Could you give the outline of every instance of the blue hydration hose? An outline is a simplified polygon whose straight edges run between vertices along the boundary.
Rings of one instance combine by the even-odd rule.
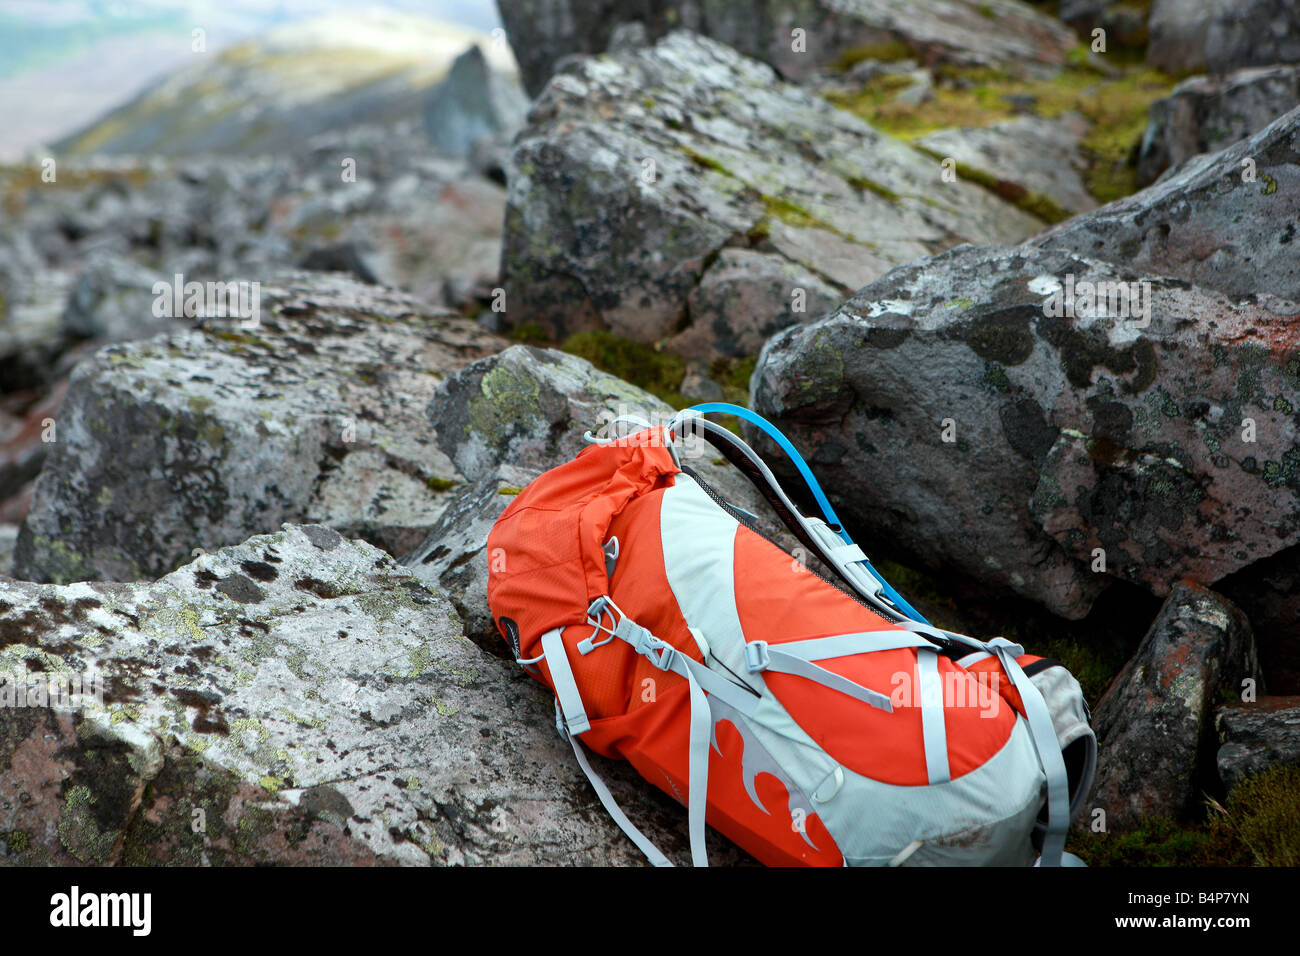
[[[794,446],[778,428],[758,414],[744,407],[728,403],[709,402],[693,406],[689,409],[703,414],[712,413],[729,414],[752,423],[772,438],[792,461],[810,489],[828,524],[840,528],[839,535],[846,544],[854,544],[806,462]],[[883,592],[896,607],[914,621],[929,624],[927,620],[909,604],[866,559],[861,564],[881,583]]]

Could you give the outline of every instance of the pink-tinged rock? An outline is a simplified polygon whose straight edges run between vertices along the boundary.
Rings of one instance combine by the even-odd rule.
[[[1212,767],[1202,766],[1201,755],[1213,741],[1213,713],[1221,692],[1241,693],[1243,679],[1253,678],[1257,688],[1261,683],[1251,627],[1240,609],[1215,593],[1190,582],[1178,582],[1137,651],[1097,705],[1093,723],[1099,742],[1098,778],[1089,807],[1103,809],[1108,830],[1134,827],[1154,816],[1179,814],[1193,809]]]

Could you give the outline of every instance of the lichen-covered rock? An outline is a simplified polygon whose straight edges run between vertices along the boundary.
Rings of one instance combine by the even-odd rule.
[[[749,249],[791,263],[846,295],[896,264],[964,242],[1020,241],[1041,228],[1041,221],[980,187],[964,181],[943,183],[940,163],[801,88],[780,82],[770,68],[711,40],[678,30],[653,46],[569,61],[538,100],[511,156],[502,266],[508,324],[538,323],[558,337],[583,329],[606,328],[621,336],[649,343],[682,331],[684,325],[744,327],[725,299],[691,302],[691,294],[722,250]],[[760,273],[754,295],[763,294],[769,281]]]
[[[497,657],[511,659],[508,649],[494,623],[487,601],[487,588],[491,556],[486,553],[487,536],[499,515],[540,472],[502,463],[474,482],[462,486],[449,501],[428,537],[400,561],[418,580],[446,595],[455,607],[462,621],[465,635],[483,649]]]
[[[701,318],[670,340],[667,347],[690,360],[711,356],[741,357],[756,355],[768,337],[784,327],[824,315],[840,303],[844,295],[811,271],[780,256],[743,249],[723,249],[688,297],[689,314]]]
[[[1089,123],[1076,113],[1052,119],[1025,116],[979,128],[947,129],[928,134],[915,140],[918,145],[942,157],[951,157],[958,163],[973,170],[1001,195],[1053,218],[1093,210],[1098,205],[1082,179],[1087,165],[1079,146]]]
[[[1207,780],[1208,768],[1201,765],[1201,754],[1213,740],[1213,715],[1220,691],[1238,693],[1245,678],[1260,679],[1251,628],[1241,611],[1221,596],[1189,582],[1178,582],[1135,654],[1096,707],[1093,724],[1099,743],[1098,776],[1090,806],[1105,810],[1108,829],[1138,826],[1151,816],[1174,815],[1191,810]]]
[[[426,409],[440,445],[461,473],[473,482],[491,473],[502,464],[541,472],[571,458],[590,443],[583,437],[588,431],[600,437],[609,437],[607,425],[617,415],[633,415],[665,425],[672,410],[652,395],[608,373],[601,372],[585,360],[556,350],[516,345],[472,363],[441,382]]]
[[[551,699],[520,669],[486,656],[464,638],[454,609],[375,548],[322,527],[287,525],[280,531],[205,555],[154,583],[45,585],[0,580],[0,671],[14,697],[21,685],[27,705],[0,707],[0,861],[22,865],[477,864],[519,865],[636,865],[642,857],[606,817],[555,727]],[[666,852],[680,859],[685,847],[685,815],[622,767],[601,763],[622,803]],[[714,836],[711,848],[718,862],[738,862],[744,856]],[[100,686],[103,696],[63,697],[75,678],[84,693]],[[61,706],[48,706],[37,690],[51,685]]]
[[[1192,77],[1179,84],[1169,96],[1152,104],[1147,128],[1140,146],[1138,161],[1139,180],[1144,184],[1152,182],[1168,169],[1199,153],[1216,152],[1264,128],[1300,103],[1300,66],[1271,66],[1237,71],[1225,77],[1211,76]]]
[[[781,332],[764,347],[753,380],[753,407],[782,427],[812,460],[840,512],[871,538],[888,539],[932,567],[958,570],[987,585],[1026,596],[1071,619],[1084,616],[1108,575],[1138,582],[1160,596],[1180,575],[1211,582],[1300,540],[1300,486],[1293,460],[1298,436],[1291,411],[1300,405],[1292,332],[1296,309],[1265,296],[1237,303],[1202,289],[1062,252],[1027,247],[964,248],[890,272],[819,322]],[[1113,283],[1090,305],[1087,284]]]
[[[1300,766],[1300,696],[1278,697],[1262,696],[1255,700],[1226,706],[1218,711],[1216,722],[1220,743],[1216,762],[1220,778],[1229,790],[1246,777],[1279,765]]]
[[[423,412],[440,376],[500,345],[472,322],[430,310],[402,295],[337,277],[302,276],[261,288],[261,317],[255,329],[235,320],[207,320],[202,327],[103,350],[77,367],[56,419],[57,437],[37,483],[32,506],[19,537],[14,575],[34,581],[137,580],[169,572],[197,547],[216,548],[290,521],[317,520],[401,554],[415,546],[430,530],[440,508],[435,489],[459,477],[430,434]]]
[[[783,76],[798,79],[835,67],[861,50],[893,43],[903,43],[925,59],[937,62],[1022,68],[1027,64],[1046,67],[1060,66],[1074,38],[1062,25],[1018,0],[923,0],[818,0],[796,3],[785,0],[731,0],[725,4],[704,0],[600,0],[502,0],[498,5],[530,95],[537,95],[565,55],[606,51],[624,23],[639,22],[647,39],[654,40],[680,26],[708,36],[775,67]]]
[[[1170,72],[1192,72],[1204,70],[1221,73],[1243,67],[1300,62],[1300,8],[1291,0],[1154,0],[1149,17],[1148,64]]]
[[[1033,244],[1105,260],[1151,275],[1172,276],[1237,298],[1267,292],[1300,302],[1300,257],[1294,252],[1300,209],[1300,108],[1295,108],[1254,135],[1214,154],[1195,157],[1148,189],[1057,225],[1031,240]]]

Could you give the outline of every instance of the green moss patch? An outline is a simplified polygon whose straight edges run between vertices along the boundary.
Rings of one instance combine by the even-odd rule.
[[[1108,54],[1106,62],[1119,65],[1114,76],[1103,75],[1087,58],[1086,48],[1070,56],[1066,67],[1051,79],[1028,79],[989,68],[939,67],[934,94],[927,102],[917,105],[898,101],[896,94],[912,82],[906,76],[887,74],[874,78],[857,91],[829,93],[828,100],[861,116],[877,128],[909,142],[938,129],[984,127],[1027,111],[1043,118],[1056,118],[1068,112],[1079,112],[1093,124],[1080,146],[1088,165],[1084,180],[1095,198],[1103,204],[1136,191],[1135,151],[1145,129],[1150,103],[1169,94],[1178,78]],[[1050,198],[1028,194],[1006,197],[1047,222],[1059,221],[1060,209]],[[969,170],[962,176],[975,181],[992,178]]]
[[[723,401],[742,406],[748,407],[749,395],[749,381],[756,367],[757,355],[743,358],[722,358],[714,360],[710,367],[710,377],[723,388]]]
[[[860,46],[849,49],[840,54],[832,64],[832,69],[842,72],[847,72],[861,62],[872,61],[891,63],[912,58],[915,54],[907,44],[897,39],[880,43]]]
[[[605,330],[577,332],[565,340],[561,350],[585,359],[600,369],[649,392],[675,408],[691,404],[679,391],[686,369],[684,360],[678,355],[657,350],[654,346],[618,337]]]

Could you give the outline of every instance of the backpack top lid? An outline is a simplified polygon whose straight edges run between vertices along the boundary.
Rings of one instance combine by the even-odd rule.
[[[534,638],[553,628],[585,623],[591,603],[609,591],[603,545],[611,521],[631,499],[671,483],[671,476],[681,472],[665,444],[663,429],[642,430],[633,436],[584,448],[573,460],[553,468],[522,491],[501,515],[486,540],[491,572],[487,590],[492,609],[509,609],[508,616],[516,623],[526,648]]]

